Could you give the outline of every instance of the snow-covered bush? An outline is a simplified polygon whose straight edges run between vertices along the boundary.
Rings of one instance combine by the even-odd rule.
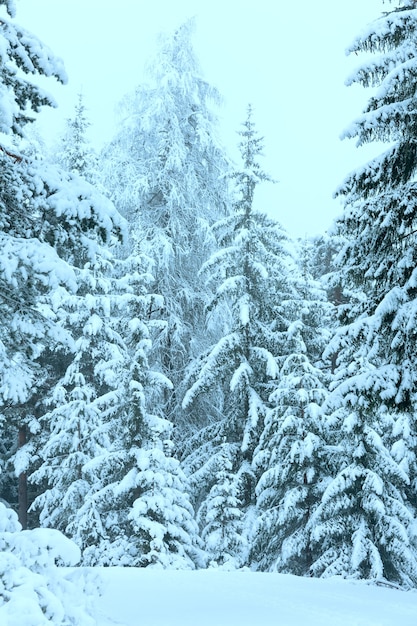
[[[79,561],[80,555],[78,547],[58,531],[46,529],[39,529],[22,531],[15,513],[0,502],[0,623],[4,626],[46,626],[52,624],[58,626],[93,626],[95,622],[90,612],[88,597],[83,594],[83,577],[57,566],[59,565],[73,566]]]

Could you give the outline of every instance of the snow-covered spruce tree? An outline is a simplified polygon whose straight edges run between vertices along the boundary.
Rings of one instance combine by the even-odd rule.
[[[99,171],[98,157],[91,144],[87,136],[88,130],[91,124],[87,116],[87,111],[84,100],[84,96],[80,93],[75,107],[74,116],[66,120],[66,127],[62,137],[55,151],[55,157],[60,166],[65,170],[69,172],[78,174],[90,183],[97,186],[99,178]]]
[[[164,414],[177,425],[198,421],[200,415],[181,411],[183,372],[190,359],[209,345],[204,323],[205,292],[198,277],[198,270],[213,250],[213,242],[207,227],[225,213],[227,202],[227,182],[224,175],[228,168],[225,154],[217,139],[217,119],[213,112],[219,100],[218,92],[204,80],[192,46],[194,23],[191,19],[173,33],[160,38],[158,53],[149,65],[150,84],[140,85],[133,94],[128,95],[121,105],[122,122],[113,142],[103,150],[104,165],[108,173],[104,181],[117,207],[128,220],[132,231],[141,242],[141,248],[152,260],[154,281],[151,290],[164,298],[163,309],[151,312],[156,318],[165,320],[166,324],[154,337],[151,363],[172,381],[174,390],[166,394]]]
[[[146,294],[147,277],[141,270],[141,264],[137,256],[133,255],[128,260],[118,263],[118,271],[122,277],[124,288],[121,298],[110,294],[107,308],[112,320],[112,338],[117,339],[116,343],[110,343],[112,355],[108,364],[104,352],[98,371],[98,376],[102,383],[107,379],[107,391],[102,399],[94,398],[90,406],[99,413],[96,432],[98,439],[94,444],[95,451],[88,459],[86,455],[82,464],[82,474],[87,485],[85,500],[81,507],[74,507],[74,514],[68,525],[68,530],[84,553],[89,548],[89,561],[93,561],[92,555],[105,535],[109,537],[109,532],[105,532],[102,516],[119,515],[118,502],[114,507],[111,498],[107,498],[106,506],[97,506],[97,502],[104,499],[97,496],[103,486],[112,483],[116,484],[128,471],[129,449],[135,442],[139,447],[148,434],[144,416],[145,397],[149,400],[146,385],[149,375],[145,355],[150,345],[148,328],[143,321],[144,313],[151,304],[151,297]],[[107,407],[103,421],[103,400]],[[115,532],[124,535],[119,527]],[[108,368],[111,362],[116,366]],[[86,325],[89,333],[91,325]],[[91,363],[91,359],[87,356],[87,362]],[[90,346],[87,341],[87,353]],[[112,300],[114,306],[109,306]]]
[[[85,494],[86,487],[81,469],[84,462],[94,456],[99,440],[106,446],[107,439],[102,433],[103,423],[117,404],[117,374],[123,360],[123,341],[114,325],[120,310],[122,295],[119,283],[112,275],[114,266],[111,250],[119,240],[118,233],[123,227],[123,220],[115,211],[113,205],[77,174],[67,175],[54,171],[45,160],[42,164],[44,176],[54,173],[61,180],[62,188],[48,198],[57,207],[68,206],[66,215],[60,217],[62,233],[66,232],[67,240],[62,242],[61,256],[67,260],[75,278],[75,288],[72,292],[56,289],[50,294],[54,306],[59,308],[59,326],[66,333],[67,344],[56,344],[53,350],[44,350],[38,359],[38,364],[46,374],[43,397],[36,404],[36,417],[33,421],[31,440],[19,454],[30,464],[31,482],[39,496],[32,510],[40,512],[41,524],[65,530],[68,519],[77,509]],[[33,462],[28,457],[32,452]]]
[[[2,177],[0,204],[1,245],[0,266],[2,321],[0,332],[0,380],[2,440],[19,441],[20,451],[15,457],[15,469],[19,476],[19,515],[22,525],[26,526],[26,471],[34,448],[25,440],[39,430],[39,417],[43,414],[42,399],[60,376],[73,345],[73,339],[65,322],[68,317],[64,304],[78,288],[79,276],[77,269],[95,261],[97,248],[120,230],[123,221],[110,202],[106,201],[90,186],[76,176],[65,174],[41,159],[20,154],[19,139],[28,120],[30,108],[36,111],[42,104],[52,104],[49,99],[24,77],[27,73],[54,75],[64,81],[65,76],[61,65],[37,39],[6,18],[1,24],[3,65],[0,75],[1,80],[2,140],[0,153]],[[8,457],[15,451],[16,445],[6,451]]]
[[[276,386],[269,399],[271,407],[266,413],[264,429],[254,456],[254,466],[260,478],[256,488],[258,514],[251,536],[251,565],[257,569],[278,571],[306,576],[313,561],[311,534],[311,517],[327,484],[331,471],[323,428],[321,408],[327,396],[329,372],[320,358],[329,338],[328,324],[333,310],[320,283],[314,280],[309,272],[310,257],[309,244],[304,241],[300,256],[301,261],[300,274],[296,283],[296,296],[291,304],[293,321],[287,332],[286,353],[282,360]]]
[[[55,322],[57,314],[47,299],[56,285],[61,285],[71,289],[75,284],[74,276],[47,241],[48,224],[44,212],[37,204],[37,196],[43,185],[32,163],[22,158],[19,146],[24,127],[31,119],[31,112],[37,112],[41,106],[53,104],[49,97],[28,80],[27,74],[46,74],[64,82],[66,78],[62,65],[35,37],[14,23],[14,2],[0,2],[0,9],[9,15],[1,19],[0,124],[0,293],[2,312],[0,331],[0,419],[3,447],[3,462],[7,460],[18,445],[24,443],[31,412],[29,405],[42,387],[44,378],[36,359],[48,343],[63,339]],[[26,526],[26,485],[24,472],[20,472],[19,489],[14,478],[14,485],[4,481],[10,473],[2,472],[2,493],[17,507],[20,500],[20,520]]]
[[[193,569],[204,564],[201,550],[198,545],[197,532],[193,509],[187,494],[187,482],[177,460],[173,459],[165,448],[164,433],[160,432],[145,444],[137,445],[132,444],[128,450],[110,449],[109,453],[97,458],[90,464],[99,468],[103,486],[88,495],[73,524],[75,541],[84,548],[82,564],[98,566],[159,567],[173,569]],[[169,423],[154,419],[154,431],[170,427]],[[117,461],[123,466],[118,468]]]
[[[181,469],[178,461],[171,457],[169,450],[171,442],[162,439],[167,435],[164,429],[171,429],[169,423],[154,416],[153,425],[153,437],[140,445],[133,444],[126,450],[110,449],[109,454],[98,457],[93,464],[99,467],[104,485],[87,497],[74,523],[74,538],[79,545],[84,546],[83,561],[85,565],[144,567],[159,567],[171,569],[193,569],[204,565],[203,555],[198,542],[198,531],[188,493],[187,480]]]
[[[157,415],[163,392],[172,385],[163,375],[151,370],[148,364],[148,355],[151,349],[152,328],[157,322],[148,320],[148,309],[161,306],[160,297],[148,293],[147,286],[152,277],[144,271],[143,261],[137,253],[122,262],[126,287],[117,325],[124,340],[116,353],[124,358],[116,369],[115,390],[106,397],[114,399],[108,417],[104,421],[107,444],[83,465],[83,475],[93,486],[86,495],[84,504],[75,512],[67,530],[83,550],[83,563],[91,565],[157,566],[179,568],[193,568],[198,562],[197,529],[184,475],[181,471],[178,462],[171,457],[171,444],[169,440],[171,424]],[[96,406],[103,412],[103,401],[99,399]]]
[[[9,626],[38,626],[76,624],[80,626],[92,626],[95,622],[90,610],[89,603],[79,598],[83,588],[82,577],[59,568],[56,564],[74,566],[79,562],[80,552],[76,545],[57,531],[44,529],[22,531],[15,513],[0,502],[0,622]]]
[[[100,516],[99,541],[84,550],[84,563],[90,565],[119,565],[137,567],[155,567],[173,569],[193,569],[204,565],[202,552],[198,545],[198,530],[188,492],[187,480],[178,461],[171,456],[170,449],[172,442],[166,439],[169,435],[170,423],[156,416],[148,416],[148,425],[153,435],[139,445],[132,443],[127,450],[111,450],[108,456],[97,460],[102,462],[102,470],[112,472],[110,476],[113,480],[87,500],[79,515],[81,523],[77,533],[83,538],[91,535],[90,520],[94,517]],[[125,473],[116,472],[118,460]]]
[[[216,471],[212,479],[213,485],[198,512],[198,521],[202,529],[201,536],[207,551],[211,558],[211,564],[225,568],[235,569],[243,564],[242,555],[246,554],[246,546],[242,544],[244,536],[242,504],[239,494],[239,482],[233,470],[235,458],[234,447],[224,442],[215,457]]]
[[[65,81],[62,65],[36,37],[14,23],[14,3],[9,0],[0,0],[1,19],[0,26],[0,265],[0,295],[2,316],[0,326],[0,425],[2,442],[10,440],[19,432],[19,440],[23,445],[25,435],[35,421],[38,399],[43,393],[50,371],[40,366],[40,358],[57,347],[70,346],[70,338],[61,325],[61,295],[77,288],[75,272],[65,259],[77,248],[88,250],[88,233],[112,223],[111,216],[102,214],[100,219],[92,219],[97,213],[96,207],[84,198],[80,199],[78,191],[71,186],[71,181],[52,169],[41,167],[37,161],[22,156],[19,143],[26,124],[40,107],[53,102],[27,78],[29,74],[52,76]],[[81,607],[80,590],[64,580],[56,567],[57,560],[73,566],[80,555],[76,546],[57,532],[42,530],[21,532],[14,512],[0,504],[0,621],[12,626],[24,623],[30,626],[76,623],[90,626],[92,621]],[[19,492],[24,494],[26,462],[22,459],[22,463],[16,468],[20,474]],[[22,497],[19,512],[25,524],[26,503]]]
[[[38,420],[44,429],[41,435],[42,443],[37,445],[37,454],[41,464],[29,477],[30,482],[37,485],[41,492],[34,500],[31,510],[38,511],[40,525],[58,529],[70,536],[74,534],[74,523],[88,493],[99,488],[99,479],[91,472],[86,472],[85,465],[108,448],[110,441],[111,420],[124,400],[120,387],[124,367],[128,367],[125,352],[125,343],[116,325],[124,300],[124,293],[117,293],[118,282],[112,275],[114,271],[110,251],[103,257],[105,250],[100,251],[97,245],[94,260],[83,269],[76,270],[78,289],[76,294],[68,295],[62,303],[66,316],[64,320],[65,328],[71,332],[73,343],[70,354],[66,355],[67,366],[62,376],[54,385],[44,402],[48,411]]]
[[[338,276],[350,301],[340,307],[341,326],[330,348],[339,357],[336,379],[327,409],[336,434],[334,443],[339,445],[338,471],[325,492],[320,506],[316,512],[314,534],[320,553],[311,570],[317,575],[339,574],[356,578],[385,579],[404,585],[415,585],[417,581],[415,514],[416,472],[415,448],[416,436],[416,356],[417,276],[416,217],[417,213],[415,172],[417,167],[416,139],[417,13],[414,1],[401,1],[398,7],[371,23],[351,45],[350,52],[376,53],[351,75],[348,82],[376,88],[364,112],[345,133],[345,137],[357,137],[359,145],[374,141],[390,142],[390,147],[385,152],[349,175],[337,192],[345,198],[345,211],[338,223],[339,232],[347,240],[338,258]]]
[[[288,274],[292,263],[287,236],[279,225],[264,214],[253,209],[253,199],[256,185],[269,179],[257,163],[262,150],[262,141],[255,130],[250,106],[241,133],[240,148],[244,167],[234,175],[237,185],[237,197],[234,214],[219,221],[212,228],[219,248],[203,266],[201,272],[208,284],[213,286],[214,295],[208,309],[208,324],[214,318],[227,316],[224,334],[213,346],[195,360],[189,372],[190,386],[184,398],[185,410],[200,396],[214,392],[218,408],[216,418],[194,441],[195,449],[185,460],[185,466],[195,486],[196,503],[203,503],[221,468],[225,446],[229,446],[229,462],[233,465],[227,472],[234,475],[236,497],[241,501],[242,509],[247,512],[254,503],[254,489],[256,481],[252,466],[253,453],[259,441],[273,381],[279,372],[278,355],[282,354],[289,324],[285,304],[292,292]],[[229,546],[229,554],[237,558],[235,547]],[[210,520],[199,519],[202,525],[213,521],[210,507]]]
[[[38,235],[42,230],[42,214],[35,210],[32,200],[35,190],[30,164],[22,159],[18,145],[24,126],[30,119],[30,111],[36,112],[43,105],[52,104],[51,100],[27,80],[27,74],[40,74],[53,75],[60,81],[65,81],[65,73],[60,62],[55,59],[47,48],[41,45],[34,36],[15,24],[11,19],[14,15],[14,2],[1,1],[0,9],[9,15],[1,20],[0,124],[0,295],[2,310],[2,320],[0,328],[0,418],[4,448],[2,462],[8,459],[12,449],[25,439],[26,420],[22,418],[22,413],[28,413],[27,404],[42,384],[42,376],[35,362],[37,356],[56,329],[50,318],[55,315],[51,310],[37,310],[35,303],[45,297],[54,281],[74,285],[73,277],[48,244],[40,242]],[[18,506],[18,485],[5,482],[8,472],[2,472],[2,488],[4,495],[12,499],[14,505]],[[24,498],[20,498],[22,507],[20,517],[25,527],[26,504]],[[25,494],[25,474],[20,475],[20,492]],[[34,60],[32,51],[38,48],[38,52]]]
[[[78,286],[76,294],[66,295],[61,304],[65,312],[61,320],[73,339],[72,351],[60,362],[65,364],[44,404],[47,410],[40,421],[44,428],[42,445],[38,445],[38,468],[30,475],[30,482],[41,490],[30,509],[38,513],[40,525],[59,529],[71,536],[75,531],[79,511],[89,491],[100,488],[98,478],[91,473],[86,474],[84,466],[110,445],[109,431],[111,418],[122,402],[122,395],[119,391],[123,368],[129,367],[123,338],[124,330],[118,323],[125,302],[126,276],[120,277],[121,268],[116,268],[115,251],[118,240],[108,234],[91,242],[90,258],[86,257],[82,248],[70,258],[75,269]],[[61,168],[72,174],[72,183],[85,198],[94,193],[96,202],[102,203],[104,211],[113,212],[110,203],[99,195],[97,157],[86,136],[89,125],[83,98],[80,93],[74,118],[67,120],[67,127],[55,159]],[[95,192],[86,182],[95,185]]]

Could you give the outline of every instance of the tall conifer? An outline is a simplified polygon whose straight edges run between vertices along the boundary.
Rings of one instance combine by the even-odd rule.
[[[416,225],[416,127],[415,123],[417,59],[417,11],[414,1],[402,0],[399,5],[369,25],[348,49],[352,53],[374,53],[349,77],[348,84],[358,83],[375,89],[365,110],[345,132],[345,137],[357,137],[359,145],[376,141],[389,142],[387,150],[349,175],[337,192],[345,199],[345,211],[338,223],[339,232],[346,242],[339,256],[337,277],[345,289],[345,301],[339,307],[341,327],[329,349],[339,357],[336,378],[327,408],[334,430],[333,444],[339,448],[336,476],[325,492],[317,513],[315,539],[322,553],[313,566],[314,573],[322,575],[336,574],[375,579],[387,579],[405,585],[416,584],[417,566],[415,546],[415,505],[416,465],[415,461],[416,417],[415,413],[417,372],[415,343],[417,250],[415,237]]]
[[[256,131],[250,106],[241,134],[240,148],[243,168],[232,175],[236,182],[236,199],[233,215],[217,222],[212,228],[219,248],[203,266],[201,272],[213,289],[214,295],[208,307],[208,324],[217,317],[223,322],[224,334],[212,347],[195,360],[189,370],[190,386],[184,398],[184,407],[188,408],[201,396],[211,393],[218,403],[214,421],[195,437],[196,448],[187,458],[185,465],[194,477],[197,501],[204,501],[208,490],[216,483],[216,477],[224,477],[244,512],[248,512],[255,500],[254,490],[256,481],[252,465],[253,453],[258,443],[268,405],[268,397],[279,370],[278,360],[289,323],[284,302],[288,299],[291,289],[288,274],[291,258],[287,237],[281,226],[262,213],[254,210],[253,201],[256,186],[270,178],[260,169],[259,158],[262,152],[262,140]],[[213,507],[204,504],[211,517],[206,521],[212,526]],[[229,554],[238,559],[235,546],[229,546]],[[225,463],[225,444],[229,448],[227,455],[227,473]],[[235,530],[229,540],[235,545]],[[207,496],[212,500],[213,492]]]
[[[227,201],[227,184],[224,177],[229,165],[217,136],[217,121],[214,110],[220,99],[218,92],[203,77],[192,44],[194,21],[190,19],[172,33],[160,37],[157,53],[148,66],[149,84],[142,84],[121,103],[122,121],[114,139],[103,154],[107,174],[105,182],[118,208],[129,221],[132,237],[131,245],[140,240],[141,249],[152,261],[151,272],[154,278],[150,289],[164,297],[162,309],[149,312],[156,318],[164,320],[166,325],[153,336],[153,350],[149,361],[173,382],[173,388],[165,397],[165,416],[179,425],[188,426],[198,419],[198,413],[184,413],[181,408],[184,370],[191,358],[208,345],[207,333],[203,333],[206,296],[198,276],[198,269],[214,249],[208,226],[225,213]]]

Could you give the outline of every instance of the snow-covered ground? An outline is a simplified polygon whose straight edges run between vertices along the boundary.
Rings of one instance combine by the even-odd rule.
[[[195,571],[175,571],[126,568],[98,568],[102,583],[102,594],[98,602],[97,626],[417,626],[417,591],[405,592],[389,588],[372,586],[362,582],[349,582],[339,579],[317,580],[277,574],[253,573],[244,571],[228,572],[217,570]]]

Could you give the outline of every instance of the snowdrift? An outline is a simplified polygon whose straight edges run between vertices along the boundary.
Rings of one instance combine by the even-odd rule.
[[[101,596],[97,604],[97,626],[397,626],[417,626],[417,592],[370,585],[365,582],[351,582],[336,578],[324,580],[320,579],[309,579],[286,575],[241,571],[227,572],[219,570],[189,571],[173,571],[114,567],[110,568],[94,568],[101,580]]]

